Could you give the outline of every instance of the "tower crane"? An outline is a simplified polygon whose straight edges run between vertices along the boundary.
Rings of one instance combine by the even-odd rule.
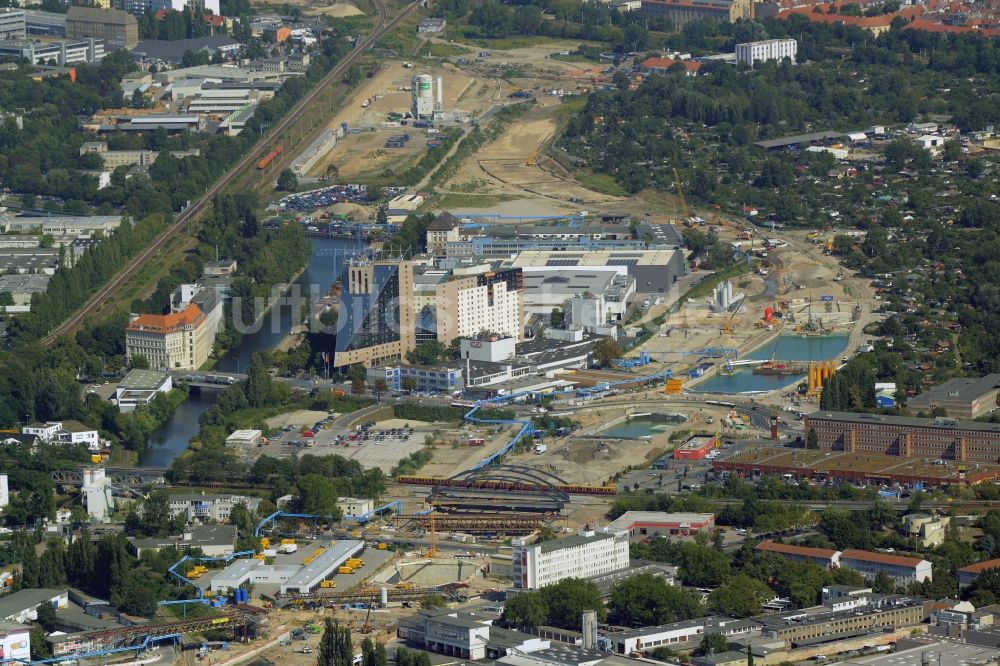
[[[675,190],[678,197],[684,218],[683,223],[686,226],[691,226],[689,210],[682,189],[680,177],[675,166],[673,170]]]

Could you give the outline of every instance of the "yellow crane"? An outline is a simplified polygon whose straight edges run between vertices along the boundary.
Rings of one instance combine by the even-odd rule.
[[[436,543],[436,505],[431,502],[431,511],[429,515],[430,543],[430,547],[427,554],[427,557],[432,558],[436,558],[439,554]]]
[[[530,167],[535,166],[537,161],[537,157],[541,149],[544,144],[549,138],[552,135],[550,134],[544,137],[539,143],[528,157],[526,161],[526,166]]]
[[[683,193],[680,176],[675,166],[673,170],[675,190],[678,197],[684,218],[683,222],[685,226],[691,226],[689,210]]]

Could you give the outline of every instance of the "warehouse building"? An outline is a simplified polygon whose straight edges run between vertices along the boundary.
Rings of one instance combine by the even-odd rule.
[[[670,225],[649,225],[663,233],[663,242],[671,247],[664,249],[638,249],[629,251],[621,250],[610,251],[602,250],[575,251],[528,250],[520,252],[509,264],[521,268],[527,273],[534,270],[550,270],[555,267],[571,267],[575,269],[607,269],[611,267],[624,268],[622,272],[634,279],[636,293],[666,293],[675,282],[686,274],[687,268],[683,251],[672,244],[672,237],[675,233]]]
[[[827,608],[822,606],[815,609],[804,609],[760,617],[759,622],[763,625],[761,630],[764,638],[783,640],[787,647],[794,648],[840,640],[845,638],[873,634],[884,628],[897,629],[921,624],[928,619],[932,602],[900,596],[888,596],[874,595],[866,606],[843,611],[824,612]],[[818,609],[822,612],[810,612]]]
[[[606,532],[582,531],[575,536],[541,543],[527,544],[519,540],[514,542],[512,557],[514,587],[521,589],[535,589],[558,582],[566,578],[586,578],[624,569],[629,566],[629,541],[627,532]]]
[[[364,541],[356,540],[346,540],[333,543],[325,551],[300,569],[280,586],[280,593],[307,593],[319,588],[321,582],[332,577],[339,567],[348,560],[364,550],[365,545]]]
[[[686,536],[700,532],[710,532],[714,527],[715,515],[710,513],[672,513],[648,511],[628,511],[608,525],[606,529],[612,532],[626,531],[631,537],[659,534],[663,535]]]
[[[852,453],[892,455],[910,458],[932,458],[965,462],[996,463],[1000,446],[1000,424],[942,418],[931,419],[875,414],[864,414],[844,412],[817,412],[804,417],[804,432],[814,430],[818,436],[820,449],[826,451],[844,451]]]
[[[907,406],[912,413],[923,412],[929,413],[936,408],[943,409],[949,417],[959,419],[977,419],[997,410],[1000,399],[1000,374],[994,373],[978,378],[954,378],[931,388],[920,394],[907,400]]]

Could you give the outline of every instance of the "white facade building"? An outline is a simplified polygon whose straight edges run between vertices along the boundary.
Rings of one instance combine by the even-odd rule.
[[[209,495],[194,493],[171,494],[169,499],[171,515],[183,514],[187,521],[211,519],[221,523],[227,522],[233,507],[241,503],[245,504],[249,511],[255,512],[260,502],[260,498],[236,495]]]
[[[341,510],[344,517],[358,517],[369,513],[375,509],[374,501],[370,499],[346,497],[340,497],[337,501],[337,505]]]
[[[735,50],[737,64],[746,64],[752,67],[757,63],[769,60],[781,60],[787,57],[793,62],[795,62],[797,51],[797,41],[793,39],[771,39],[759,41],[737,44]]]
[[[896,585],[905,586],[913,582],[931,581],[932,577],[932,563],[926,560],[855,549],[848,549],[840,553],[839,563],[841,568],[854,570],[860,573],[867,579],[873,579],[878,573],[883,573],[893,580]]]
[[[515,542],[512,555],[514,587],[521,589],[536,589],[569,578],[586,578],[624,569],[629,566],[629,544],[628,533],[624,531],[611,533],[603,532],[584,531],[575,536],[542,543],[526,544]]]
[[[0,655],[6,660],[11,660],[7,663],[27,663],[31,660],[30,637],[30,627],[19,623],[1,623],[0,628]]]
[[[22,434],[33,435],[45,443],[82,444],[92,451],[100,451],[101,443],[97,430],[89,427],[77,421],[69,421],[38,423],[22,426]]]
[[[10,495],[9,497],[8,474],[0,474],[0,508],[6,507],[9,503]]]

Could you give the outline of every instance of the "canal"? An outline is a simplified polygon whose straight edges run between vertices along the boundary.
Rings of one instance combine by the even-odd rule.
[[[188,399],[177,410],[168,422],[152,433],[149,446],[141,462],[144,466],[156,468],[169,467],[173,460],[186,449],[191,438],[199,431],[199,415],[214,404],[216,392],[211,390],[193,390]],[[299,308],[279,302],[243,336],[238,347],[232,349],[220,360],[215,369],[228,372],[244,372],[252,354],[257,351],[274,349],[293,325],[293,317],[299,317]],[[312,302],[326,294],[340,274],[345,250],[357,247],[354,241],[337,239],[311,238],[312,250],[306,269],[292,285],[289,294],[307,296]]]
[[[836,359],[845,351],[849,339],[848,335],[802,336],[793,335],[780,335],[773,341],[748,353],[744,358],[750,360],[770,360],[806,362]],[[717,374],[696,385],[693,390],[699,392],[732,394],[775,390],[804,380],[807,375],[764,375],[754,374],[750,366],[739,366],[732,375]]]

